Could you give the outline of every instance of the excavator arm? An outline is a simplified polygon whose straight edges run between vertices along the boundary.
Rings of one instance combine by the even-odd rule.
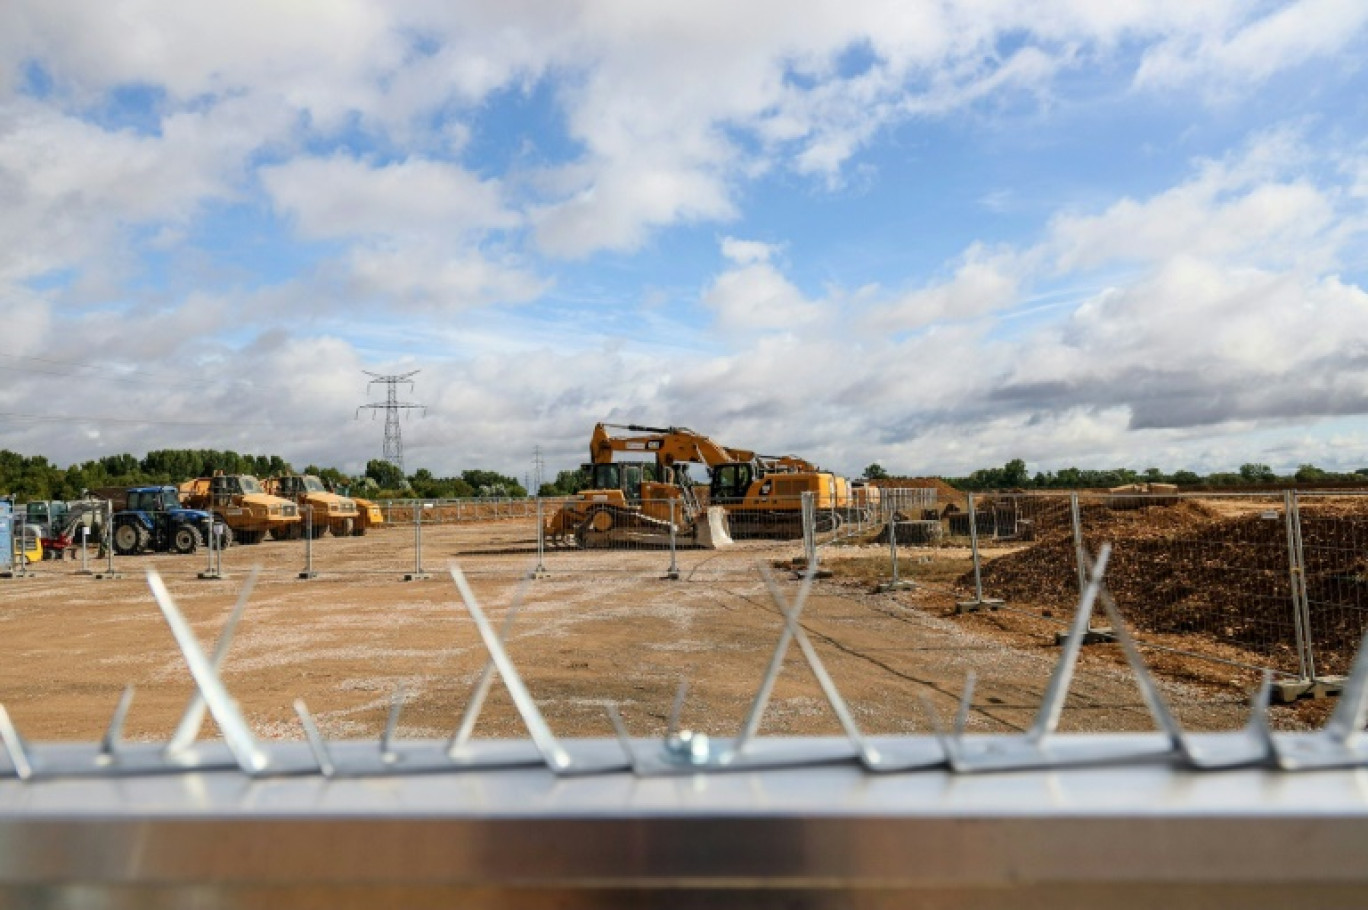
[[[722,464],[741,461],[748,462],[755,459],[755,452],[724,447],[704,435],[683,427],[655,427],[598,423],[595,428],[591,441],[591,461],[596,464],[611,463],[616,452],[653,454],[659,466],[669,467],[678,462],[690,462],[703,463],[710,468]],[[610,434],[608,429],[623,430],[642,435],[620,436]]]

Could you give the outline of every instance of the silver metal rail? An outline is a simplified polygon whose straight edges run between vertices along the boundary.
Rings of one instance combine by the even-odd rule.
[[[121,698],[102,743],[28,744],[0,706],[0,905],[144,906],[153,900],[229,907],[311,900],[319,905],[608,906],[899,906],[914,902],[959,906],[1211,904],[1334,906],[1368,902],[1368,747],[1361,732],[1368,714],[1368,647],[1361,646],[1343,695],[1325,728],[1311,733],[1269,733],[1266,684],[1254,700],[1249,727],[1237,733],[1186,734],[1163,701],[1106,588],[1107,546],[1093,558],[1078,554],[1086,579],[1074,618],[1075,632],[1087,627],[1096,603],[1106,611],[1157,728],[1149,734],[1059,734],[1055,726],[1072,678],[1081,635],[1068,638],[1033,727],[1019,736],[966,734],[972,678],[954,724],[932,736],[864,736],[800,623],[815,571],[811,566],[792,602],[767,578],[782,619],[771,660],[736,738],[715,741],[677,729],[678,705],[662,740],[630,739],[610,705],[618,739],[558,740],[504,648],[515,609],[496,631],[456,565],[450,575],[490,659],[450,740],[396,740],[401,691],[379,742],[327,741],[298,701],[305,743],[256,740],[219,674],[253,584],[250,577],[212,654],[206,654],[155,570],[148,573],[151,590],[183,653],[197,690],[171,743],[122,743],[131,690]],[[795,643],[840,723],[841,737],[768,738],[755,735],[790,645]],[[469,737],[495,675],[503,682],[530,736],[525,740],[474,740]],[[223,740],[193,739],[207,709]]]

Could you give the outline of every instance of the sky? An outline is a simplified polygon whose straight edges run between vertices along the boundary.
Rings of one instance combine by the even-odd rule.
[[[596,421],[688,426],[732,447],[799,455],[853,476],[873,462],[898,475],[954,475],[1023,458],[1032,472],[1067,467],[1224,471],[1248,462],[1354,471],[1368,463],[1368,7],[1362,0],[875,0],[648,3],[632,0],[244,0],[234,3],[12,0],[0,6],[0,447],[65,464],[162,448],[228,449],[360,472],[383,446],[385,387],[368,376],[417,373],[396,391],[402,403],[405,468],[445,476],[480,467],[526,479],[579,465]]]

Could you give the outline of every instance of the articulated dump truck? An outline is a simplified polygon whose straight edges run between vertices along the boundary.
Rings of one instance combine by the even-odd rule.
[[[261,483],[253,475],[233,475],[217,474],[211,477],[198,478],[182,483],[179,488],[180,499],[186,507],[210,512],[227,528],[226,543],[256,544],[267,534],[279,539],[299,535],[300,512],[296,503],[267,493]]]
[[[320,479],[313,475],[284,475],[267,479],[263,485],[266,492],[295,502],[300,508],[311,507],[311,521],[307,518],[298,525],[292,526],[291,531],[309,526],[313,537],[317,538],[327,531],[338,537],[353,535],[360,528],[358,504],[354,499],[328,491]]]
[[[602,424],[596,426],[591,440],[590,487],[548,519],[546,533],[553,545],[573,542],[583,547],[631,543],[667,543],[672,523],[678,545],[711,548],[730,543],[734,537],[796,538],[802,535],[802,493],[812,493],[817,530],[833,530],[856,504],[849,481],[794,455],[770,456],[724,446],[689,428]],[[689,464],[702,464],[709,475],[707,508],[702,507],[688,470]],[[621,454],[653,455],[652,461],[619,462],[614,459]],[[623,429],[634,435],[614,435],[609,429]]]

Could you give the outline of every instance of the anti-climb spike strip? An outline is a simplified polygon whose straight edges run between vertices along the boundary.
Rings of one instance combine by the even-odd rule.
[[[576,741],[574,755],[553,736],[504,647],[525,588],[520,590],[496,634],[461,571],[452,565],[452,578],[489,655],[455,735],[448,741],[405,741],[397,738],[404,688],[397,688],[379,745],[356,742],[327,743],[302,699],[293,703],[308,745],[258,743],[219,675],[252,588],[249,580],[224,626],[212,657],[206,656],[159,574],[148,571],[148,584],[184,656],[197,690],[172,740],[164,745],[121,742],[134,691],[124,690],[99,744],[26,744],[5,708],[0,705],[0,776],[36,782],[50,778],[141,776],[199,772],[242,773],[252,777],[307,774],[325,777],[381,777],[539,766],[559,775],[634,771],[641,776],[800,767],[834,763],[857,764],[872,772],[912,772],[940,767],[953,774],[1166,762],[1177,767],[1218,771],[1235,767],[1261,767],[1273,772],[1368,767],[1368,633],[1364,637],[1339,703],[1323,729],[1313,733],[1270,733],[1268,710],[1271,677],[1267,673],[1253,701],[1249,725],[1235,733],[1187,734],[1166,704],[1104,581],[1110,549],[1104,545],[1094,560],[1079,554],[1086,578],[1066,647],[1053,671],[1036,718],[1028,732],[1016,735],[966,734],[975,681],[970,673],[950,731],[943,730],[927,699],[923,699],[935,736],[879,737],[876,744],[862,734],[799,621],[812,589],[813,573],[807,572],[792,603],[787,602],[771,575],[764,579],[784,621],[773,654],[736,739],[713,741],[678,729],[685,688],[676,697],[664,746],[644,754],[633,743],[614,705],[605,706],[614,738]],[[1055,732],[1086,628],[1097,602],[1102,605],[1160,733],[1103,737]],[[769,738],[756,736],[790,643],[796,642],[842,726],[846,738]],[[469,740],[496,673],[503,680],[531,740]],[[223,741],[195,741],[205,709],[214,719]]]
[[[1368,631],[1360,642],[1350,674],[1339,697],[1339,701],[1323,729],[1315,733],[1287,734],[1273,740],[1277,766],[1285,770],[1314,770],[1353,767],[1368,765],[1368,743],[1362,731],[1368,719]]]
[[[1100,591],[1111,550],[1109,544],[1103,544],[1090,568],[1062,653],[1050,677],[1041,706],[1031,727],[1026,733],[969,737],[960,732],[946,734],[940,727],[933,709],[927,703],[927,709],[953,770],[961,773],[1022,770],[1083,765],[1103,765],[1149,760],[1173,754],[1173,745],[1166,739],[1154,746],[1147,740],[1101,740],[1088,736],[1068,736],[1056,734],[1057,725],[1067,697],[1084,636]],[[969,688],[958,709],[962,717],[967,712],[973,692]]]
[[[550,729],[505,650],[502,642],[480,607],[464,574],[454,562],[448,570],[497,670],[533,742],[549,769],[555,773],[563,775],[597,773],[627,769],[629,764],[625,756],[617,755],[606,757],[602,754],[575,758],[561,745]]]
[[[737,738],[730,740],[712,740],[704,734],[677,729],[687,684],[682,683],[670,714],[667,735],[656,753],[643,755],[632,748],[615,707],[607,710],[624,748],[629,750],[635,772],[644,776],[692,773],[700,770],[723,771],[755,770],[765,768],[796,767],[845,762],[857,758],[868,765],[880,762],[879,752],[867,744],[855,724],[848,709],[798,621],[805,606],[815,577],[815,567],[809,566],[793,604],[787,604],[764,566],[760,570],[785,622],[764,675]],[[755,737],[786,655],[790,642],[797,640],[804,657],[846,732],[846,741],[810,740],[797,747],[792,743]]]
[[[336,768],[327,745],[318,728],[303,699],[296,699],[293,704],[294,708],[304,730],[312,753],[318,765],[320,774],[327,778],[335,776]]]
[[[24,741],[12,721],[7,710],[0,706],[0,738],[9,757],[14,774],[23,781],[31,778],[33,773],[33,766],[29,759]]]
[[[1272,743],[1268,720],[1268,706],[1271,689],[1271,673],[1265,672],[1262,684],[1251,703],[1251,715],[1246,727],[1238,733],[1196,735],[1186,734],[1166,703],[1146,665],[1113,597],[1103,581],[1099,587],[1099,597],[1112,629],[1112,636],[1121,647],[1152,717],[1185,763],[1195,768],[1214,770],[1263,764],[1272,757]],[[1092,561],[1083,549],[1079,548],[1078,557],[1088,573],[1093,572]]]
[[[261,570],[260,564],[252,567],[235,604],[219,635],[212,658],[212,665],[216,673],[220,672],[230,648],[237,626],[243,615]],[[202,726],[207,708],[202,692],[197,689],[187,705],[176,731],[165,749],[169,755],[183,752],[193,744]]]
[[[127,685],[123,690],[100,745],[98,760],[105,765],[111,763],[115,760],[122,737],[122,732],[134,694],[134,689],[133,685]]]
[[[461,755],[469,742],[485,702],[492,687],[496,668],[491,657],[486,662],[473,688],[460,722],[447,747],[447,755],[454,759]],[[529,585],[530,577],[525,575],[519,586],[512,603],[506,613],[499,635],[501,643],[506,642],[511,634],[513,624]]]
[[[218,675],[216,667],[205,655],[194,635],[156,569],[149,569],[147,575],[150,588],[183,654],[197,687],[236,761],[243,772],[252,775],[262,772],[267,767],[267,757],[257,745],[248,726]]]

